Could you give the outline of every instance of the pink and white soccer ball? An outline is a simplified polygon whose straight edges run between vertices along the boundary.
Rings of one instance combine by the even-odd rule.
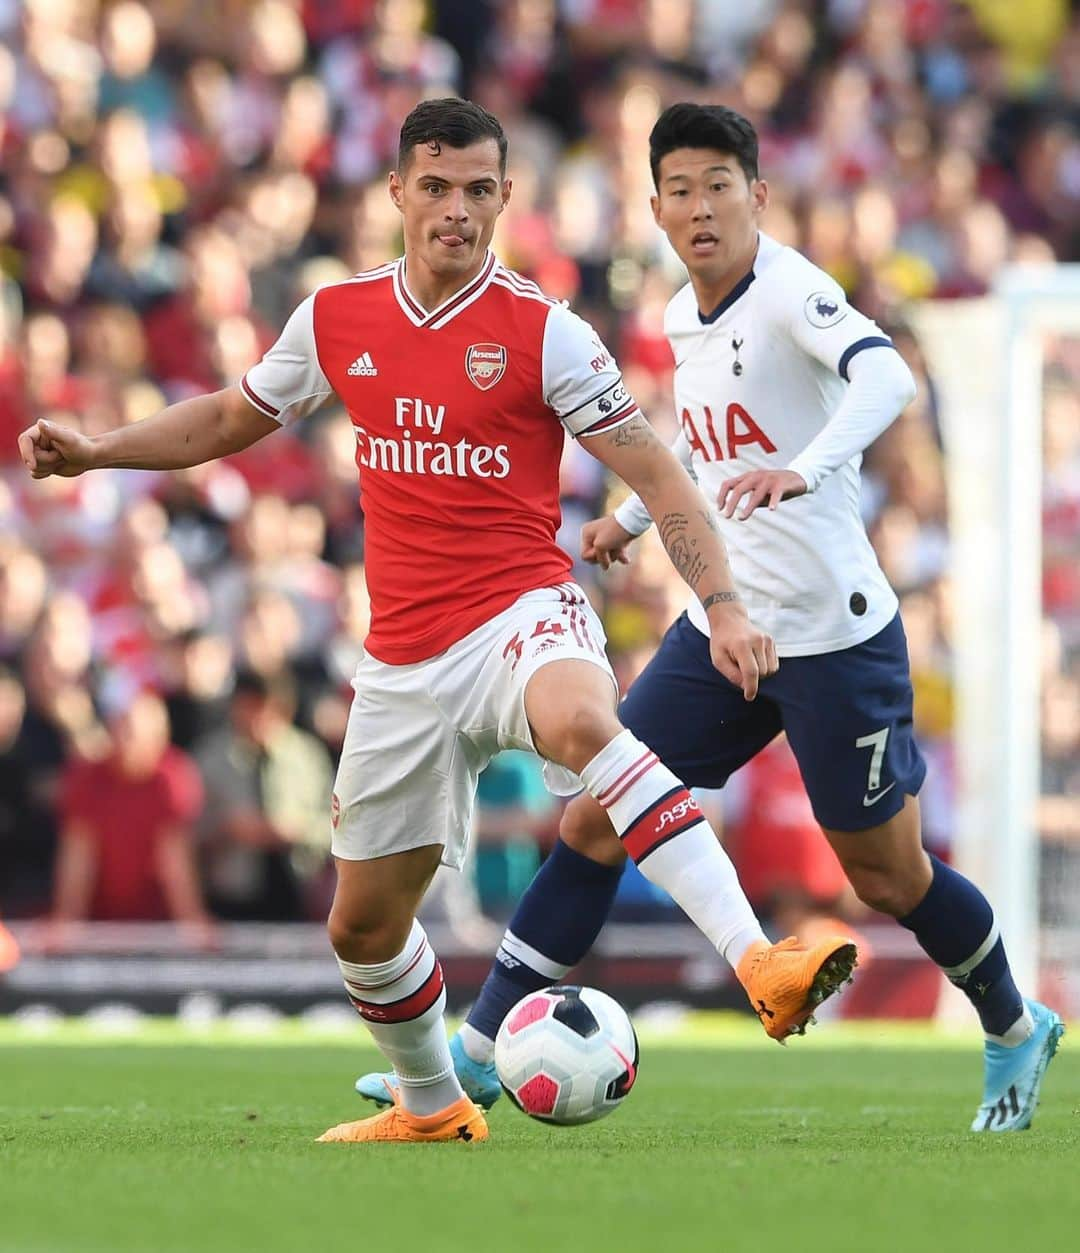
[[[551,1124],[571,1125],[589,1122],[606,1116],[620,1104],[636,1081],[639,1055],[636,1034],[627,1013],[611,996],[590,987],[554,986],[528,995],[516,1004],[501,1025],[495,1041],[495,1063],[502,1086],[513,1102],[528,1115]]]

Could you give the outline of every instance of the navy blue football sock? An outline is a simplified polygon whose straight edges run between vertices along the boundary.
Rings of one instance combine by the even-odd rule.
[[[1015,985],[991,906],[980,890],[969,880],[931,855],[933,878],[925,897],[907,916],[899,919],[900,924],[913,933],[921,946],[955,986],[961,989],[972,1003],[987,1034],[1003,1036],[1025,1011],[1022,998]]]
[[[588,952],[602,928],[613,903],[623,867],[602,865],[580,854],[559,839],[523,895],[505,933],[490,971],[466,1022],[487,1039],[493,1039],[507,1012],[527,993],[559,982]]]

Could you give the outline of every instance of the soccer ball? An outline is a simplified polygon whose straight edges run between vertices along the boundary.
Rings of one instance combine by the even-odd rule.
[[[503,1090],[522,1111],[539,1120],[562,1125],[586,1123],[606,1116],[620,1104],[635,1083],[639,1056],[637,1038],[628,1015],[616,1001],[604,993],[589,987],[555,986],[527,995],[512,1008],[496,1035],[494,1060]]]

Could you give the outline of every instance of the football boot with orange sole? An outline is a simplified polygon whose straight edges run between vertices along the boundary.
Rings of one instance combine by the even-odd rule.
[[[815,1008],[849,982],[857,962],[857,949],[850,937],[835,935],[811,945],[805,945],[792,936],[774,945],[758,942],[750,947],[738,964],[736,973],[767,1034],[782,1043],[791,1035],[804,1034],[807,1026],[812,1024]]]
[[[390,1108],[370,1118],[340,1124],[326,1131],[316,1142],[333,1143],[394,1142],[417,1143],[458,1141],[468,1143],[484,1141],[490,1136],[483,1112],[466,1096],[433,1115],[421,1116],[413,1114],[401,1105],[398,1091],[390,1089],[389,1094],[394,1103]]]

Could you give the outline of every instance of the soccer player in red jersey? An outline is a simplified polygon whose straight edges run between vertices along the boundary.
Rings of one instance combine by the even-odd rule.
[[[20,435],[21,456],[33,476],[72,475],[97,467],[177,469],[237,452],[336,394],[355,426],[372,616],[331,805],[337,888],[328,927],[348,993],[399,1078],[394,1106],[381,1115],[331,1129],[323,1140],[380,1142],[487,1138],[484,1116],[464,1095],[453,1070],[442,1019],[445,996],[440,966],[414,914],[439,863],[459,866],[468,835],[478,773],[500,748],[525,748],[541,755],[552,791],[586,789],[599,801],[643,873],[670,893],[730,962],[767,943],[721,847],[685,786],[616,719],[616,688],[598,619],[570,576],[571,560],[556,544],[559,463],[567,430],[636,491],[656,519],[668,554],[709,615],[712,663],[750,699],[778,665],[772,639],[752,625],[736,594],[722,543],[704,499],[680,463],[655,436],[623,384],[617,365],[588,324],[499,263],[488,248],[497,218],[510,197],[505,137],[497,118],[468,101],[425,100],[406,118],[388,190],[404,221],[404,257],[316,292],[295,310],[276,344],[236,387],[174,404],[150,419],[92,438],[41,420]],[[841,939],[806,958],[823,971],[850,945]]]

